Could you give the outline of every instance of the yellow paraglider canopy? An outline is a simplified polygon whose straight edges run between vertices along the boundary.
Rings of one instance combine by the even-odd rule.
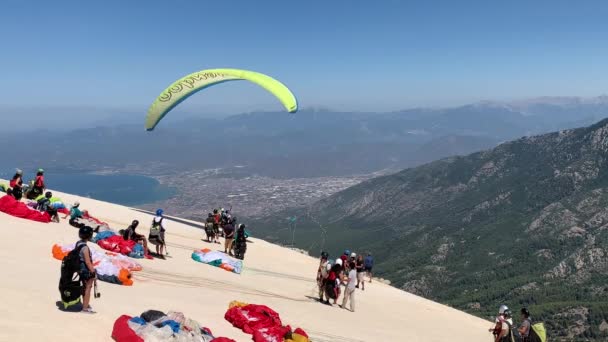
[[[186,76],[176,81],[163,91],[153,103],[149,109],[147,115],[145,125],[146,130],[150,131],[154,129],[164,116],[180,103],[195,93],[210,86],[229,81],[240,80],[246,80],[254,83],[262,87],[279,99],[289,113],[295,113],[298,108],[297,101],[293,93],[283,84],[277,80],[269,76],[259,73],[251,71],[236,69],[207,69]]]

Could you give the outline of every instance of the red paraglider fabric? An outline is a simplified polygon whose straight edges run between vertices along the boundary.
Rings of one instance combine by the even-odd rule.
[[[49,214],[45,212],[40,212],[36,210],[29,208],[26,204],[16,200],[15,198],[9,195],[6,195],[0,198],[0,211],[13,216],[39,222],[47,223],[51,222],[51,218]]]
[[[115,321],[111,337],[117,342],[144,342],[144,340],[140,337],[128,326],[128,321],[132,318],[127,315],[122,315]]]
[[[225,315],[225,319],[244,332],[252,335],[255,342],[266,342],[283,341],[286,334],[292,331],[289,325],[283,326],[279,314],[267,306],[261,305],[250,304],[242,306],[234,306],[227,311]],[[307,336],[304,331],[298,328],[296,332],[303,336]]]

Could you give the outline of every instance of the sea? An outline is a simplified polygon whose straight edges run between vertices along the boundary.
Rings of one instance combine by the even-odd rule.
[[[59,191],[100,200],[128,206],[135,206],[148,204],[168,199],[176,195],[176,189],[160,184],[156,179],[142,175],[124,174],[109,174],[83,173],[71,171],[67,172],[59,172],[45,171],[45,180],[46,186],[50,189],[55,189]],[[14,175],[14,170],[8,170],[4,169],[0,174],[1,179],[9,179]],[[35,171],[24,170],[24,183],[35,177]]]

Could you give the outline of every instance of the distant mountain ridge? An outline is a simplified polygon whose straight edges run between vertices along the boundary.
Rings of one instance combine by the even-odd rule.
[[[35,147],[24,153],[18,149],[3,150],[2,166],[37,167],[42,164],[55,168],[118,168],[133,164],[149,172],[175,172],[240,165],[245,165],[249,173],[281,178],[329,176],[367,173],[385,169],[399,170],[456,154],[465,154],[493,147],[500,142],[525,136],[590,124],[608,116],[608,104],[602,96],[594,100],[530,100],[527,105],[511,104],[480,103],[451,108],[433,109],[411,109],[399,112],[381,113],[333,112],[320,108],[303,110],[296,114],[262,112],[241,114],[225,118],[191,118],[180,120],[179,108],[153,132],[145,132],[140,125],[123,125],[113,126],[111,122],[99,127],[61,132],[41,130],[26,134],[0,134],[0,143],[6,146],[21,146],[24,136],[29,141],[35,141]],[[555,103],[568,103],[563,105],[556,109]],[[9,160],[12,165],[3,165]]]
[[[530,306],[536,318],[545,319],[553,336],[562,341],[607,340],[608,311],[608,203],[608,119],[591,126],[518,139],[489,150],[461,157],[452,157],[370,180],[337,193],[306,208],[290,210],[256,222],[257,234],[273,241],[290,243],[295,236],[296,246],[316,252],[322,249],[337,253],[346,248],[360,252],[372,251],[377,259],[376,271],[402,289],[431,298],[481,316],[489,317],[502,302],[514,307]],[[297,230],[286,222],[284,217],[298,217]]]

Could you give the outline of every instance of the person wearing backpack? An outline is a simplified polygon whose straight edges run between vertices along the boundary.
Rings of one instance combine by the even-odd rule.
[[[152,222],[148,239],[151,244],[155,245],[156,249],[156,253],[160,259],[165,259],[163,252],[165,245],[165,229],[163,223],[163,209],[157,209],[156,214]]]
[[[92,314],[96,313],[89,304],[90,302],[91,292],[96,276],[96,272],[92,260],[92,255],[87,243],[93,237],[93,231],[91,227],[86,226],[79,229],[79,234],[80,240],[76,243],[75,250],[78,250],[80,267],[79,278],[82,283],[83,289],[82,295],[83,299],[83,305],[82,312],[85,313]]]
[[[494,336],[494,342],[515,342],[514,336],[512,330],[513,323],[510,310],[506,305],[501,305],[499,308],[499,313],[495,321],[495,326],[489,330]]]

